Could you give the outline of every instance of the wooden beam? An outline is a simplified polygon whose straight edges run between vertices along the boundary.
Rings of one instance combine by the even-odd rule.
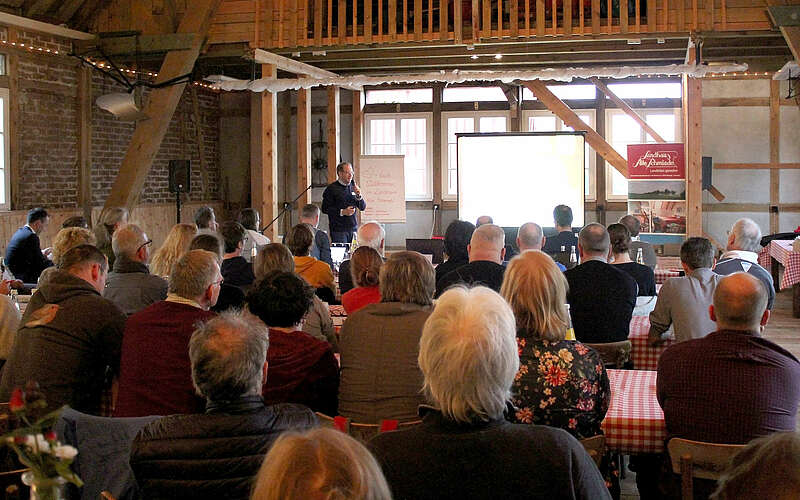
[[[209,185],[208,165],[206,160],[205,149],[205,140],[203,128],[202,117],[199,106],[199,99],[197,93],[197,89],[195,85],[189,86],[192,109],[192,115],[195,126],[195,141],[197,149],[199,164],[199,168],[201,176],[202,194],[202,199],[208,199]]]
[[[709,193],[718,201],[721,202],[726,198],[724,194],[720,192],[717,188],[712,185],[708,188]]]
[[[78,139],[77,156],[78,166],[77,170],[78,176],[78,203],[86,220],[91,221],[92,208],[91,181],[91,169],[92,101],[92,69],[85,65],[77,68],[78,93],[76,118],[77,122]]]
[[[432,179],[433,181],[433,204],[438,204],[440,208],[434,214],[434,225],[432,234],[437,235],[443,234],[441,230],[441,216],[442,196],[446,182],[444,178],[446,168],[442,163],[443,158],[442,149],[442,112],[441,110],[444,84],[438,84],[433,86],[432,113],[432,136],[435,138],[432,145],[433,165]]]
[[[90,40],[95,38],[95,35],[79,31],[69,29],[51,24],[33,20],[28,18],[0,12],[0,24],[30,30],[62,37],[74,40]]]
[[[635,111],[622,99],[620,98],[601,81],[596,77],[591,77],[590,80],[598,89],[612,100],[618,107],[635,121],[652,137],[659,143],[665,143],[666,141]]]
[[[776,80],[770,80],[770,113],[769,138],[770,164],[775,164],[780,163],[780,82]],[[780,169],[770,169],[770,205],[777,206],[780,201]],[[779,213],[774,211],[770,211],[770,234],[776,234],[779,230]]]
[[[336,87],[327,87],[327,94],[327,179],[329,184],[336,180],[336,167],[340,161],[340,90]]]
[[[298,89],[297,94],[297,179],[298,195],[308,187],[312,180],[311,173],[311,89]],[[298,208],[311,202],[311,191],[307,190],[298,200]]]
[[[251,178],[251,206],[257,209],[261,215],[264,226],[278,214],[278,196],[277,185],[278,181],[277,112],[277,94],[269,91],[251,94],[251,162],[250,166]],[[277,78],[277,68],[273,65],[262,65],[262,78]],[[275,241],[279,231],[277,225],[273,224],[264,233],[271,241]]]
[[[277,69],[300,75],[305,75],[306,77],[322,79],[339,76],[329,71],[318,68],[314,66],[291,59],[260,49],[254,49],[248,53],[247,57],[262,65],[266,64],[275,65]]]
[[[66,24],[72,18],[83,3],[83,0],[68,0],[63,2],[59,8],[55,17],[59,24]]]
[[[747,169],[800,169],[800,163],[714,163],[714,169],[730,169],[734,170]]]
[[[595,199],[594,210],[599,223],[606,225],[606,215],[611,203],[607,203],[606,182],[606,163],[603,157],[599,152],[595,151]],[[605,138],[606,124],[606,111],[607,101],[602,94],[596,92],[595,101],[595,130],[600,132],[602,138]],[[624,210],[627,214],[627,204],[626,202]],[[590,210],[585,204],[585,210]]]
[[[360,91],[353,91],[352,100],[352,165],[355,170],[357,182],[360,182],[360,157],[363,152],[363,120],[364,92]]]
[[[695,78],[691,78],[685,75],[682,77],[684,137],[686,165],[686,210],[687,236],[701,236],[703,231],[702,226],[702,80]]]
[[[796,26],[785,26],[780,28],[781,32],[783,35],[790,49],[795,61],[800,61],[800,27]]]
[[[155,156],[159,149],[186,85],[186,83],[153,90],[143,111],[151,118],[138,122],[129,146],[109,195],[105,202],[104,209],[117,206],[133,209],[142,188]],[[178,30],[182,33],[196,33],[195,44],[191,50],[171,52],[166,55],[155,83],[166,81],[189,73],[193,68],[213,16],[222,0],[196,0],[193,5],[184,15]]]
[[[787,43],[795,60],[800,62],[800,6],[795,5],[789,6],[771,6],[767,8],[770,17],[775,25],[779,28]]]
[[[25,17],[31,18],[44,15],[53,7],[57,0],[35,0],[25,11]]]
[[[536,80],[523,83],[542,103],[568,126],[576,130],[586,131],[586,142],[620,173],[627,178],[628,174],[627,161],[593,129],[579,118],[565,103],[551,92],[543,82]]]
[[[98,38],[91,40],[73,42],[76,53],[81,54],[97,51],[101,51],[106,56],[131,55],[137,54],[141,55],[167,52],[177,50],[190,50],[195,43],[196,34],[190,33],[170,33],[172,34],[156,35],[124,36]]]

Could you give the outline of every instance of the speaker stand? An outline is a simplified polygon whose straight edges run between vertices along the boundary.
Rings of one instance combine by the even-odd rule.
[[[176,197],[176,214],[177,224],[181,224],[181,200],[182,186],[180,183],[175,191]]]

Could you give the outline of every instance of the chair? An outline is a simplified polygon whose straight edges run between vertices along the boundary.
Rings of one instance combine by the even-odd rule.
[[[599,468],[605,452],[605,436],[601,434],[588,438],[586,438],[579,440],[589,455],[594,461]]]
[[[745,445],[720,444],[694,441],[677,438],[672,438],[667,445],[673,472],[681,475],[681,483],[682,499],[687,500],[693,500],[693,478],[717,480],[730,461]]]
[[[632,345],[630,339],[625,341],[605,343],[600,343],[584,344],[598,352],[604,364],[608,368],[615,368],[622,369],[631,359],[631,355]]]
[[[322,425],[322,426],[339,430],[353,437],[359,441],[365,443],[375,436],[381,433],[391,431],[412,427],[420,424],[421,420],[400,423],[396,420],[382,420],[380,424],[374,424],[354,423],[348,418],[340,416],[331,417],[316,411],[316,413]]]

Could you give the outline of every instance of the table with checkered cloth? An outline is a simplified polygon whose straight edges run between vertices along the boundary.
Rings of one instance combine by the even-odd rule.
[[[631,321],[630,328],[629,339],[632,345],[632,361],[636,370],[656,370],[659,357],[665,348],[673,343],[674,339],[668,339],[661,345],[657,347],[653,347],[649,346],[647,341],[650,327],[649,316],[634,316]]]
[[[653,371],[631,370],[613,370],[608,370],[611,392],[611,400],[609,409],[601,426],[606,438],[606,446],[612,450],[625,454],[659,453],[663,451],[666,432],[663,412],[658,403],[656,395],[656,385],[657,373]]]
[[[657,284],[663,284],[667,279],[680,276],[680,270],[676,269],[669,269],[657,268],[654,270],[655,280]]]
[[[792,240],[772,240],[770,244],[761,251],[758,258],[759,264],[767,270],[771,269],[771,262],[770,257],[779,262],[784,268],[784,272],[779,285],[781,290],[789,288],[796,284],[800,283],[800,252],[796,252],[792,250]]]

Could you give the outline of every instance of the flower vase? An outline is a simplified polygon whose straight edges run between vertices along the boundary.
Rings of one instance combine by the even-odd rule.
[[[48,478],[36,476],[30,471],[22,474],[22,480],[25,485],[30,487],[30,500],[62,500],[66,499],[65,490],[66,481],[61,477]]]

